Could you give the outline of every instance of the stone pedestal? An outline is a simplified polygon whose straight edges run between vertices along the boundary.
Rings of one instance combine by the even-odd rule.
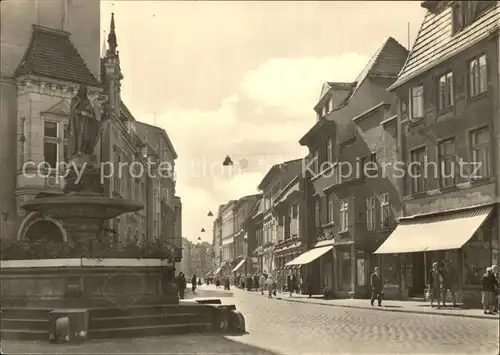
[[[79,194],[95,196],[102,196],[104,192],[104,188],[101,182],[101,173],[98,165],[95,156],[80,156],[73,158],[70,162],[71,166],[68,175],[65,180],[65,187],[64,192],[67,194]]]

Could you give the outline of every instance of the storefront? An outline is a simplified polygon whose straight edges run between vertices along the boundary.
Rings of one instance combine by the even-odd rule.
[[[487,267],[498,263],[498,224],[494,205],[463,209],[436,214],[403,218],[396,229],[375,253],[382,256],[381,263],[385,284],[396,284],[400,298],[424,297],[428,282],[428,275],[433,263],[449,260],[457,277],[458,299],[466,304],[477,305],[480,301],[480,280]]]
[[[333,289],[333,257],[332,253],[333,247],[333,240],[325,240],[315,244],[313,248],[303,253],[289,262],[285,266],[286,269],[293,269],[298,275],[298,280],[302,280],[302,283],[307,282],[312,289],[312,294],[323,294],[326,289]]]

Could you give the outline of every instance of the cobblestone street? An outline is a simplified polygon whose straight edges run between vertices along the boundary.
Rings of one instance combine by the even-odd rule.
[[[375,311],[310,304],[286,302],[236,290],[233,298],[224,298],[224,303],[236,303],[237,308],[245,315],[248,334],[240,336],[192,335],[123,340],[114,340],[90,342],[84,345],[70,346],[14,342],[4,342],[3,349],[6,354],[21,353],[92,353],[132,353],[136,354],[169,353],[204,353],[301,354],[310,353],[333,354],[347,353],[364,354],[440,354],[448,353],[461,354],[498,354],[498,322],[493,319],[488,320],[478,319]]]

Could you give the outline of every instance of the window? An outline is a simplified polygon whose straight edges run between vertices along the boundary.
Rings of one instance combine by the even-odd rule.
[[[298,205],[295,205],[295,204],[291,206],[291,218],[293,219],[297,219],[298,217]]]
[[[426,188],[424,172],[425,163],[426,151],[425,147],[412,150],[410,160],[411,160],[409,172],[412,183],[411,185],[412,193],[417,193],[424,192]]]
[[[410,88],[410,109],[411,115],[410,120],[417,120],[424,117],[424,97],[423,99],[424,90],[423,85],[421,85]]]
[[[66,135],[68,125],[64,123],[63,128],[64,135],[63,144],[63,156],[64,162],[68,163],[70,159],[69,155],[68,142]]]
[[[114,155],[115,153],[115,161],[116,165],[114,173],[114,192],[120,195],[121,195],[121,174],[120,170],[121,160],[121,155],[119,151],[115,148]]]
[[[464,29],[469,26],[478,19],[490,9],[494,7],[496,2],[489,0],[484,1],[455,1],[452,6],[452,33],[454,34]]]
[[[486,55],[482,55],[473,59],[469,63],[469,93],[470,97],[475,97],[486,92],[487,90],[487,66]]]
[[[321,222],[320,219],[320,203],[319,199],[316,199],[315,202],[315,210],[314,214],[315,220],[315,227],[319,227]]]
[[[57,167],[59,160],[59,133],[58,131],[59,127],[57,122],[45,121],[44,124],[44,161],[53,169]]]
[[[382,229],[390,227],[389,226],[390,211],[389,200],[389,193],[385,193],[380,195],[380,207],[381,227]]]
[[[453,76],[453,72],[449,72],[439,77],[438,100],[438,108],[440,111],[452,107],[454,104]]]
[[[474,179],[479,179],[491,176],[490,175],[490,157],[489,148],[490,136],[488,128],[486,127],[474,131],[470,133],[471,158],[470,167],[470,177]]]
[[[327,141],[327,160],[329,163],[333,162],[333,145],[332,138],[329,138]]]
[[[328,196],[327,194],[327,204],[328,218],[327,223],[330,223],[334,221],[334,207],[333,200],[334,202],[333,194],[329,194]]]
[[[314,154],[314,171],[317,175],[319,172],[319,152],[317,149]]]
[[[451,138],[446,140],[439,143],[439,166],[440,186],[443,187],[451,186],[455,185],[455,139]]]
[[[376,230],[375,229],[375,223],[376,217],[375,213],[376,209],[375,204],[375,198],[376,197],[372,196],[366,199],[366,212],[367,230],[372,231]]]
[[[348,202],[347,200],[343,200],[341,201],[340,210],[340,231],[343,232],[348,230],[349,215],[348,206]]]

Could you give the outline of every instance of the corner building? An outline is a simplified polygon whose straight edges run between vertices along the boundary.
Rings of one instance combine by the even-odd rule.
[[[499,64],[499,43],[498,34],[500,18],[498,1],[423,1],[422,6],[428,10],[408,59],[397,80],[389,89],[399,97],[399,159],[409,165],[414,162],[412,169],[401,182],[403,215],[397,228],[376,252],[380,255],[397,254],[400,259],[396,265],[400,273],[398,285],[401,297],[423,297],[428,281],[428,274],[433,262],[450,260],[456,272],[460,300],[467,304],[478,304],[480,300],[480,279],[486,267],[499,263],[499,171],[500,167]],[[461,170],[459,162],[477,164]]]

